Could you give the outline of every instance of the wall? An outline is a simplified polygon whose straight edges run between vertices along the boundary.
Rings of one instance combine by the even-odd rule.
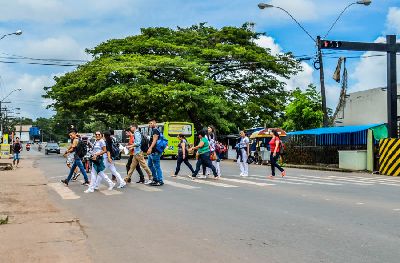
[[[386,88],[376,88],[372,89],[348,94],[346,100],[344,107],[340,109],[335,122],[335,126],[340,126],[359,125],[375,123],[387,123],[387,93]],[[398,116],[400,116],[400,100],[399,98],[398,107]],[[398,85],[398,94],[400,94],[400,85]]]

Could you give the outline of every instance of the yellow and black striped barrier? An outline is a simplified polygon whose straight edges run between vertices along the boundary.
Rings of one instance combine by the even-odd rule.
[[[380,174],[392,176],[400,176],[400,139],[381,139],[379,145],[379,170]]]

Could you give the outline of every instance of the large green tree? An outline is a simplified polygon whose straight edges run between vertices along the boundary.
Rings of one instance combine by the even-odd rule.
[[[51,107],[58,111],[68,111],[78,115],[93,116],[104,114],[108,116],[125,116],[138,122],[144,122],[153,117],[161,121],[171,120],[192,121],[198,130],[205,125],[214,124],[222,132],[236,131],[238,127],[243,128],[270,122],[282,114],[286,94],[283,82],[279,81],[278,77],[288,78],[300,69],[299,63],[289,54],[273,56],[269,50],[258,46],[254,42],[261,34],[253,32],[251,24],[246,24],[241,27],[225,27],[218,29],[201,24],[185,28],[146,28],[141,30],[141,34],[121,39],[113,39],[86,51],[93,56],[93,61],[79,67],[74,71],[55,78],[57,84],[46,90],[45,97],[55,100]]]
[[[303,130],[321,127],[323,119],[323,113],[321,103],[321,94],[317,91],[315,86],[309,85],[307,89],[303,92],[299,87],[291,92],[291,102],[286,106],[285,113],[285,121],[283,127],[286,131]]]

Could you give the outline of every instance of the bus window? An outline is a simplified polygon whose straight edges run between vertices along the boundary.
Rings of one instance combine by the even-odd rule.
[[[176,137],[177,135],[182,134],[189,137],[190,136],[192,136],[192,125],[190,124],[170,124],[168,128],[168,135],[172,137]]]

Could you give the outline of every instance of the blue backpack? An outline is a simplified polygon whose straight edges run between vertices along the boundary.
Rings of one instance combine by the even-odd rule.
[[[163,133],[162,133],[158,130],[160,133],[160,135],[156,143],[155,148],[157,152],[162,153],[163,153],[166,148],[167,148],[168,144],[168,140],[164,137]]]

